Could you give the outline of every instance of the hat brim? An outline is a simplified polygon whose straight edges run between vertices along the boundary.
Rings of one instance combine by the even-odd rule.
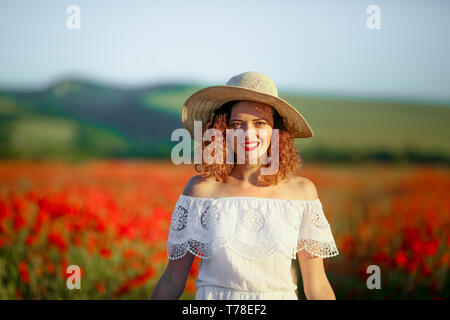
[[[201,89],[190,96],[185,102],[182,109],[182,121],[184,126],[194,138],[194,120],[200,120],[204,126],[210,119],[210,114],[225,103],[234,100],[245,100],[259,102],[273,106],[280,114],[283,118],[289,130],[294,134],[294,138],[308,138],[313,136],[313,132],[309,125],[297,109],[281,98],[249,89],[229,85],[213,86]]]

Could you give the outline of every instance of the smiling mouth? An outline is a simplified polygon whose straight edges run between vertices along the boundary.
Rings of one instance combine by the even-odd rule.
[[[251,151],[257,149],[260,143],[257,141],[255,142],[245,142],[245,150],[247,151]]]

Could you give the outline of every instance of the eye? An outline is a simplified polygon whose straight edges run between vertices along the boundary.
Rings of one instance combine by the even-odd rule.
[[[240,123],[235,123],[237,122],[231,124],[232,129],[233,128],[239,128],[240,127]]]
[[[258,121],[256,124],[259,126],[264,126],[266,123],[263,121]]]

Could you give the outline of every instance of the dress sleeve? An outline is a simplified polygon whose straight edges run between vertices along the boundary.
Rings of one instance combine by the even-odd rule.
[[[306,203],[302,215],[297,245],[297,251],[305,250],[313,255],[323,258],[333,257],[339,254],[338,250],[333,237],[330,225],[327,220],[324,213],[321,201],[319,199]]]
[[[170,223],[169,234],[167,244],[167,255],[170,260],[174,260],[182,258],[188,250],[187,243],[183,240],[186,240],[187,233],[189,232],[188,219],[190,216],[189,212],[191,204],[187,201],[184,197],[180,196],[173,210],[171,217]]]
[[[209,251],[208,241],[204,237],[210,233],[200,229],[201,224],[198,217],[205,205],[208,209],[208,204],[198,198],[185,196],[181,194],[175,206],[171,216],[168,240],[166,245],[167,249],[167,255],[170,260],[176,260],[184,257],[187,252],[190,252],[196,256],[201,258],[210,254]]]

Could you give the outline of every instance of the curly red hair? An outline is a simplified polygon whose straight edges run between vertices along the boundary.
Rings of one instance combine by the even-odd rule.
[[[275,108],[271,106],[272,113],[274,124],[273,128],[279,130],[279,167],[276,174],[270,175],[259,175],[259,181],[268,185],[276,185],[284,180],[289,180],[302,165],[303,160],[294,146],[294,138],[292,133],[286,127],[283,119]],[[202,164],[195,165],[195,169],[204,178],[214,176],[217,181],[224,181],[231,173],[235,166],[236,160],[233,164],[226,163],[226,129],[228,129],[228,122],[230,118],[232,109],[240,100],[234,100],[225,103],[219,108],[212,112],[210,119],[202,130],[202,137],[206,130],[213,128],[222,132],[223,136],[223,160],[222,164],[215,163],[207,164],[202,156]],[[204,141],[202,138],[202,155],[204,150],[212,141]],[[268,147],[267,156],[270,157],[271,151],[271,146]],[[261,164],[262,167],[268,167],[270,164],[265,165]]]

